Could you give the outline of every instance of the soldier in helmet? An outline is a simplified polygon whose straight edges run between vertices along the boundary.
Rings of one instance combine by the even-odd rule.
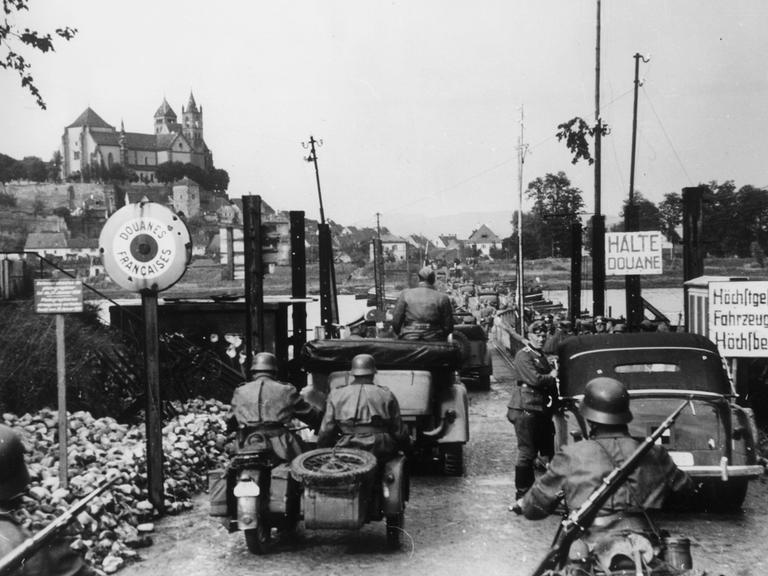
[[[26,491],[30,481],[30,477],[24,459],[24,447],[18,434],[10,427],[0,424],[0,559],[8,554],[30,537],[30,533],[18,523],[12,512],[21,506],[22,497]],[[87,576],[96,575],[95,571],[85,564],[82,558],[63,541],[56,541],[45,546],[24,562],[23,566],[13,572],[13,576]]]
[[[400,339],[435,341],[445,341],[453,329],[453,309],[450,299],[446,294],[439,292],[434,288],[435,274],[431,267],[426,266],[418,272],[419,282],[418,287],[403,290],[400,294],[393,310],[392,327]]]
[[[332,389],[327,401],[326,409],[318,435],[318,447],[343,446],[371,451],[382,462],[395,455],[398,450],[407,450],[410,444],[410,439],[401,419],[399,403],[393,393],[386,387],[373,383],[376,370],[374,358],[368,354],[358,354],[353,358],[350,371],[353,378],[351,382]]]
[[[598,377],[587,383],[580,411],[590,427],[590,438],[565,447],[552,460],[546,473],[540,477],[513,510],[529,519],[541,519],[553,512],[562,494],[568,509],[577,509],[583,504],[611,471],[629,458],[642,442],[629,436],[627,424],[632,420],[629,395],[624,384],[614,378]],[[662,445],[654,445],[623,485],[621,485],[599,512],[585,539],[593,543],[602,534],[624,530],[646,531],[647,525],[643,511],[650,508],[660,508],[665,498],[671,493],[685,494],[693,491],[693,484],[688,475],[677,467]]]
[[[238,431],[238,444],[240,449],[258,451],[271,449],[275,455],[288,462],[303,451],[297,436],[287,428],[293,418],[297,418],[313,428],[317,427],[321,419],[321,413],[306,401],[292,384],[280,382],[276,377],[277,363],[274,354],[262,352],[255,355],[251,368],[252,379],[238,387],[233,394],[229,427]]]

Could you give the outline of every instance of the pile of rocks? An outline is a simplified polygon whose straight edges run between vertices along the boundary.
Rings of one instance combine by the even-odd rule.
[[[157,512],[148,499],[145,430],[144,424],[123,425],[110,418],[94,418],[87,412],[68,413],[69,436],[68,451],[69,488],[60,486],[59,471],[58,416],[55,410],[44,409],[39,412],[22,416],[3,414],[2,420],[21,434],[27,449],[27,463],[31,478],[30,489],[18,514],[24,525],[34,532],[47,525],[76,501],[116,474],[121,477],[111,487],[93,500],[68,528],[68,534],[73,538],[72,547],[83,552],[90,564],[108,573],[114,573],[127,561],[137,557],[136,549],[152,544],[151,535]],[[165,512],[173,514],[191,508],[191,497],[207,487],[207,471],[225,464],[225,415],[229,407],[217,400],[190,400],[178,407],[178,415],[163,427]]]

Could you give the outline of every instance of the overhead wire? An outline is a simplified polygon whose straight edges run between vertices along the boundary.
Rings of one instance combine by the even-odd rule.
[[[693,181],[687,171],[674,145],[671,140],[663,123],[657,112],[649,95],[644,86],[641,86],[642,90],[659,125],[681,169],[691,186],[694,185]]]

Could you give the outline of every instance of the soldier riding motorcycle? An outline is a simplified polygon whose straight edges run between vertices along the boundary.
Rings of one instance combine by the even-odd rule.
[[[217,515],[233,518],[228,524],[230,530],[243,530],[249,550],[257,554],[264,553],[270,541],[271,527],[293,529],[299,516],[300,489],[292,479],[290,473],[290,462],[303,451],[300,440],[289,427],[293,419],[297,418],[314,428],[319,425],[321,413],[303,399],[293,385],[276,380],[277,364],[274,354],[263,352],[255,355],[251,369],[252,380],[243,384],[235,390],[231,404],[232,414],[227,426],[236,433],[235,454],[226,473],[226,496]]]
[[[630,436],[627,427],[632,418],[629,395],[625,386],[616,379],[601,377],[587,383],[580,411],[592,430],[589,439],[567,446],[553,458],[547,471],[516,504],[513,510],[529,519],[541,519],[552,513],[562,497],[570,513],[562,523],[551,550],[533,574],[568,575],[674,575],[691,574],[692,564],[686,540],[669,538],[659,531],[646,513],[650,508],[659,508],[669,494],[692,495],[695,488],[690,478],[676,466],[667,452],[656,440],[669,428],[688,403],[684,401],[671,416],[642,443]]]

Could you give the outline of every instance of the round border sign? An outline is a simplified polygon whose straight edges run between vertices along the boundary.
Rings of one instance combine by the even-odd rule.
[[[105,270],[112,279],[123,288],[136,291],[164,291],[174,284],[184,275],[191,256],[191,242],[189,232],[184,222],[168,208],[160,204],[149,202],[140,202],[122,207],[107,220],[100,234],[99,244]]]

